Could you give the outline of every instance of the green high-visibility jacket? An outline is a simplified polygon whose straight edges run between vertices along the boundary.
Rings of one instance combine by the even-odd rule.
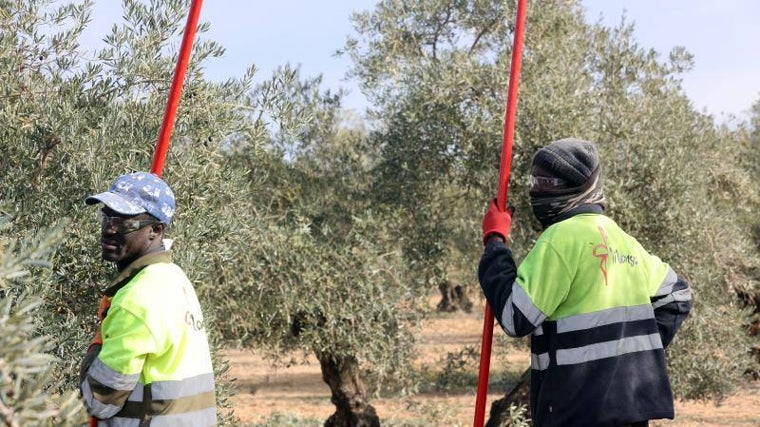
[[[172,426],[207,427],[216,425],[215,386],[210,351],[200,305],[193,287],[180,267],[171,262],[169,251],[147,254],[134,262],[117,279],[121,286],[112,297],[111,305],[101,327],[103,342],[100,352],[86,370],[81,385],[81,391],[89,413],[99,419],[98,426]]]
[[[510,250],[503,243],[491,241],[487,245],[479,266],[480,283],[497,319],[509,336],[531,336],[531,417],[536,427],[615,426],[659,418],[673,418],[673,398],[666,369],[665,350],[691,308],[691,292],[687,283],[659,258],[647,252],[638,241],[626,233],[612,220],[591,206],[583,212],[549,226],[517,269]]]

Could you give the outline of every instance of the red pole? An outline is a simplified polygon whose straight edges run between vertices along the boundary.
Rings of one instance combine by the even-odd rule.
[[[502,154],[501,158],[497,197],[497,206],[501,212],[506,211],[506,204],[512,155],[519,79],[521,64],[525,17],[526,17],[527,0],[518,0],[516,21],[511,63],[503,136]],[[474,421],[474,427],[480,427],[484,426],[486,399],[487,395],[494,322],[494,317],[490,306],[487,302],[485,308],[481,348],[481,354]]]
[[[202,4],[202,0],[192,0],[188,17],[176,66],[161,129],[160,130],[151,168],[151,173],[161,177],[166,156],[170,142],[170,137],[172,132],[181,95],[182,88],[192,48],[193,41],[198,24],[199,17]]]

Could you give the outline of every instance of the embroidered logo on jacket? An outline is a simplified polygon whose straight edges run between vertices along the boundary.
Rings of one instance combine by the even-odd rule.
[[[605,286],[608,286],[607,269],[608,248],[607,245],[607,236],[606,232],[601,225],[597,225],[597,226],[602,238],[602,243],[598,244],[594,247],[592,252],[593,256],[600,259],[600,269],[602,273],[604,278]]]
[[[598,244],[592,249],[592,255],[597,258],[599,258],[599,263],[600,269],[604,278],[605,286],[608,286],[608,265],[607,263],[610,258],[613,263],[624,264],[629,264],[630,266],[634,266],[638,265],[638,261],[635,256],[628,254],[624,254],[617,250],[608,246],[608,237],[606,231],[601,225],[596,225],[599,231],[603,242]]]

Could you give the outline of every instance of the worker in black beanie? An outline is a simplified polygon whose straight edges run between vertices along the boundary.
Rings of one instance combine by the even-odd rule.
[[[512,222],[510,212],[500,212],[492,201],[483,221],[483,238],[485,249],[478,270],[480,284],[496,318],[507,334],[514,337],[531,336],[531,418],[535,427],[608,427],[647,426],[650,419],[674,418],[673,399],[665,363],[665,351],[691,309],[691,292],[688,283],[657,257],[650,254],[634,239],[603,213],[605,204],[602,188],[602,170],[596,144],[576,139],[562,139],[538,150],[532,162],[530,196],[532,210],[545,229],[518,268],[505,242]]]

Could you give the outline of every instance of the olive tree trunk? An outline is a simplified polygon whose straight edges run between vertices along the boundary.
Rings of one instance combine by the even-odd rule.
[[[530,369],[527,369],[521,376],[513,387],[506,393],[505,397],[494,402],[491,407],[489,417],[486,423],[485,427],[509,427],[512,425],[509,408],[513,403],[517,406],[523,405],[530,408]]]
[[[341,357],[337,358],[328,354],[318,353],[317,357],[320,362],[323,381],[331,388],[331,401],[336,407],[336,412],[325,422],[324,427],[380,427],[380,422],[375,410],[366,400],[364,387],[360,377],[359,363],[355,357]]]
[[[441,296],[441,300],[437,305],[437,310],[440,312],[450,312],[463,311],[468,313],[472,311],[473,304],[470,300],[465,287],[461,285],[456,284],[449,280],[445,280],[438,285]]]

